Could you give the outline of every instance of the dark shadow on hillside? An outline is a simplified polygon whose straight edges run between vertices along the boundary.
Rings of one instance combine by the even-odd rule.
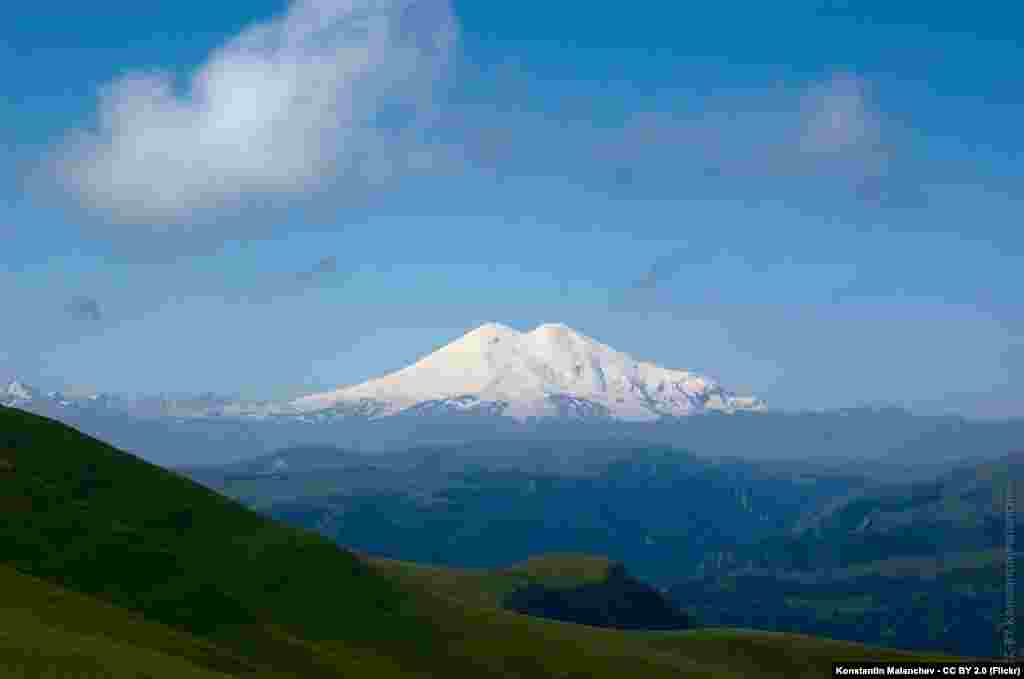
[[[607,578],[603,582],[562,589],[536,584],[517,590],[506,597],[504,604],[506,608],[526,615],[592,626],[632,630],[678,630],[691,628],[693,624],[689,617],[653,588],[630,576],[621,564],[610,567]]]

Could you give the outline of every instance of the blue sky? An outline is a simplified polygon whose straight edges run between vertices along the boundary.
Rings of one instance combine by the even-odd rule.
[[[1021,11],[1014,6],[863,2],[722,3],[716,8],[664,3],[478,3],[425,0],[204,3],[182,0],[149,8],[114,1],[85,9],[20,5],[1,31],[0,159],[0,377],[18,376],[45,387],[137,392],[218,392],[271,399],[359,381],[405,364],[485,321],[500,321],[521,329],[556,320],[640,358],[707,373],[782,408],[827,408],[876,401],[974,416],[1024,415],[1024,313],[1017,297],[1024,250],[1019,218],[1024,201]]]

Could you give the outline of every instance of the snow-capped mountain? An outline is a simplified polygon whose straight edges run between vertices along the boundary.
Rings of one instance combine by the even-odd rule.
[[[88,395],[72,395],[59,391],[44,392],[20,380],[13,380],[0,389],[0,406],[16,407],[54,416],[65,414],[101,414],[124,415],[145,419],[169,418],[176,419],[189,419],[223,417],[228,418],[264,418],[270,415],[278,415],[293,411],[287,404],[241,401],[209,393],[190,396],[142,396],[132,397],[106,393],[99,393]]]
[[[0,394],[0,404],[11,405],[30,402],[40,397],[40,392],[34,388],[24,383],[17,380],[11,380],[6,386]]]
[[[289,404],[298,412],[313,413],[329,411],[358,413],[374,418],[400,414],[444,414],[462,412],[508,416],[520,420],[537,417],[587,418],[644,421],[715,411],[764,410],[765,404],[758,398],[736,396],[705,377],[640,361],[577,332],[563,324],[545,324],[524,333],[496,322],[481,326],[403,370],[354,386],[303,397]]]
[[[15,379],[7,383],[0,391],[0,405],[24,408],[68,408],[98,410],[111,408],[115,403],[119,401],[118,397],[106,394],[99,394],[88,396],[74,396],[58,391],[45,392],[20,380]]]
[[[512,418],[521,422],[533,418],[648,421],[712,412],[761,411],[766,406],[759,398],[737,396],[709,379],[684,370],[667,369],[629,356],[560,324],[545,324],[525,333],[497,323],[489,323],[472,331],[403,370],[354,386],[312,395],[286,403],[245,401],[209,394],[185,397],[123,397],[105,394],[81,397],[55,392],[46,394],[20,381],[11,381],[0,393],[0,404],[52,414],[116,414],[139,418],[259,420],[310,424],[357,420],[376,420],[396,415],[419,416],[462,414]]]

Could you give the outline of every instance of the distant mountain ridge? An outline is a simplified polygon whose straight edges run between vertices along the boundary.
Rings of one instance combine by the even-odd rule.
[[[724,550],[710,549],[698,569],[703,576],[679,582],[670,588],[675,601],[698,607],[708,625],[779,629],[903,648],[941,650],[976,657],[996,657],[1002,650],[1002,627],[1005,596],[1005,490],[1011,478],[1019,489],[1024,483],[1024,450],[979,464],[961,465],[932,478],[864,487],[805,516],[792,530]],[[1024,521],[1018,513],[1016,530],[1024,530]]]
[[[499,323],[484,324],[406,368],[356,386],[310,395],[288,402],[244,401],[207,394],[184,398],[153,397],[129,398],[103,394],[75,398],[56,391],[46,395],[21,381],[11,381],[0,394],[0,405],[28,408],[55,415],[54,409],[100,410],[144,417],[265,419],[313,423],[350,419],[377,419],[399,415],[412,416],[476,415],[486,417],[508,417],[516,420],[557,419],[648,422],[711,412],[727,413],[764,411],[767,405],[759,398],[738,396],[708,378],[683,370],[667,369],[617,351],[562,324],[544,324],[525,334]]]

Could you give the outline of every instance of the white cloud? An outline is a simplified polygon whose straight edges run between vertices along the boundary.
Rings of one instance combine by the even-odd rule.
[[[452,58],[457,37],[456,21],[447,0],[297,0],[283,16],[251,27],[211,54],[180,88],[171,73],[133,73],[110,84],[99,93],[97,129],[73,133],[58,151],[57,171],[81,203],[125,222],[175,222],[192,215],[193,211],[233,205],[253,194],[301,194],[341,178],[343,183],[372,184],[390,180],[403,171],[430,167],[430,148],[416,140],[415,130],[428,120],[436,89]]]

